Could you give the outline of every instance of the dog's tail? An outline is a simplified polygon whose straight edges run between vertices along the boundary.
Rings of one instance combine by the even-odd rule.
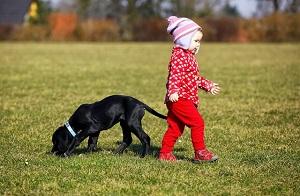
[[[159,113],[150,107],[148,105],[144,104],[144,108],[149,112],[154,115],[162,119],[166,119],[168,118],[164,115]]]

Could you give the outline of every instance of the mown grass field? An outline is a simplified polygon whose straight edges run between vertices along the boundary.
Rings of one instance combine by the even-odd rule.
[[[58,44],[52,43],[0,43],[0,71],[1,99],[0,120],[1,125],[0,138],[0,195],[56,195],[60,194],[75,195],[97,194],[124,195],[209,195],[217,194],[230,195],[282,194],[289,195],[300,195],[300,189],[300,48],[300,44],[202,44],[201,52],[198,58],[202,75],[220,84],[223,92],[216,97],[200,92],[201,102],[200,110],[206,122],[206,141],[208,148],[220,156],[219,163],[198,165],[191,163],[193,151],[190,139],[190,133],[188,128],[175,147],[175,155],[181,160],[176,163],[159,162],[155,156],[160,147],[160,142],[166,129],[165,122],[147,113],[143,121],[144,128],[152,140],[152,155],[142,159],[137,154],[140,148],[140,143],[135,137],[132,145],[123,156],[116,156],[111,153],[123,136],[118,125],[100,134],[99,143],[102,150],[89,154],[85,153],[86,141],[77,149],[74,156],[65,159],[53,156],[49,152],[52,146],[51,137],[54,130],[66,120],[80,104],[93,102],[112,94],[124,94],[136,97],[162,113],[168,112],[163,102],[165,93],[165,82],[167,75],[167,64],[169,60],[171,45],[166,43],[109,43],[105,44],[73,43]]]

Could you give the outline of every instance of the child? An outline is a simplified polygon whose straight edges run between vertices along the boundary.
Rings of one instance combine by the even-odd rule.
[[[219,158],[211,152],[207,150],[204,140],[204,121],[197,108],[199,102],[198,95],[198,87],[214,95],[219,94],[220,87],[215,83],[204,78],[199,75],[199,68],[195,56],[198,52],[200,48],[200,42],[203,36],[202,29],[201,27],[191,20],[187,18],[177,18],[175,15],[168,18],[169,25],[167,29],[168,33],[172,35],[175,45],[172,51],[172,54],[168,69],[169,71],[168,80],[166,85],[167,89],[165,100],[168,110],[167,120],[168,128],[162,140],[162,145],[159,156],[159,160],[176,161],[176,158],[172,152],[177,139],[182,135],[185,126],[188,126],[191,130],[191,135],[195,156],[193,160],[196,163],[204,161],[214,161]]]

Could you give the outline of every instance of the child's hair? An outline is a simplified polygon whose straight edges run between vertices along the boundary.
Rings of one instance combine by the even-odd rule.
[[[171,16],[167,19],[168,21],[168,23],[167,32],[173,36],[173,40],[175,44],[185,49],[188,49],[191,39],[195,32],[199,30],[200,31],[202,32],[202,28],[197,24],[193,21],[187,18],[179,18],[175,16]]]

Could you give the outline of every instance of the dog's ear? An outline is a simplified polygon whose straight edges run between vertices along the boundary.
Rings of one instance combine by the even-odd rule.
[[[58,155],[63,152],[59,152],[62,151],[61,146],[63,146],[63,135],[64,129],[63,131],[64,127],[63,126],[59,126],[61,127],[58,127],[55,131],[52,136],[52,139],[53,147],[51,151],[54,155]]]
[[[54,132],[52,136],[52,139],[53,147],[56,146],[57,146],[57,142],[58,138],[57,139],[59,132],[59,130],[62,128],[60,127],[58,128],[54,131]]]
[[[52,153],[54,154],[52,155],[56,155],[58,151],[57,142],[57,137],[56,139],[57,135],[57,131],[58,129],[53,133],[52,137],[52,141],[53,145],[51,152]]]
[[[53,155],[57,155],[58,151],[57,147],[55,146],[54,145],[51,151],[52,154],[53,152]]]

